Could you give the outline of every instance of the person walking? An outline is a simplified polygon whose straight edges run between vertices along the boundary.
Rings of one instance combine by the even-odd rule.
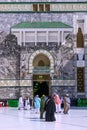
[[[68,112],[70,108],[70,101],[69,94],[66,94],[64,98],[64,109],[63,113],[66,114],[68,114]]]
[[[43,94],[41,98],[40,109],[40,119],[43,119],[43,116],[45,109],[44,110],[45,106],[46,96],[44,95]]]
[[[49,96],[47,100],[46,99],[45,108],[46,113],[45,116],[45,121],[49,121],[48,122],[52,121],[56,121],[55,114],[56,110],[55,101],[54,103],[54,98]]]
[[[54,97],[55,102],[56,106],[56,113],[61,113],[61,100],[58,94],[57,93]]]
[[[36,95],[34,99],[34,106],[37,114],[41,113],[40,112],[40,106],[41,98],[40,100],[39,95]]]
[[[29,97],[27,95],[24,100],[24,110],[29,110],[30,108],[30,104]]]
[[[18,102],[18,110],[21,110],[19,109],[24,108],[23,102],[23,98],[24,97],[20,96]]]

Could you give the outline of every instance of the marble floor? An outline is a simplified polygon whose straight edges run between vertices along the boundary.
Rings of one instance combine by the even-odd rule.
[[[56,121],[54,122],[45,122],[44,118],[43,120],[39,119],[39,114],[35,114],[35,110],[34,109],[32,110],[17,110],[17,108],[12,108],[6,107],[8,108],[2,107],[0,107],[0,130],[87,130],[87,111],[86,109],[80,110],[82,109],[72,109],[70,110],[68,115],[65,115],[62,113],[54,115],[56,116]]]

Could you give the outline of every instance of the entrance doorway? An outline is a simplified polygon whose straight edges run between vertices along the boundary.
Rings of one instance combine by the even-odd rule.
[[[50,68],[51,64],[50,66],[51,63],[48,55],[46,54],[48,53],[44,54],[44,50],[43,52],[41,52],[37,54],[36,55],[33,60],[33,96],[38,95],[39,95],[40,98],[43,94],[47,96],[49,95],[49,91],[50,79]]]
[[[49,91],[50,81],[50,75],[49,74],[45,75],[39,75],[41,74],[37,75],[33,75],[33,96],[38,95],[39,95],[40,98],[43,94],[47,96],[49,95]]]
[[[34,81],[33,84],[33,90],[34,94],[32,95],[36,96],[34,95],[39,95],[40,98],[43,94],[47,96],[49,95],[49,82],[47,81]]]

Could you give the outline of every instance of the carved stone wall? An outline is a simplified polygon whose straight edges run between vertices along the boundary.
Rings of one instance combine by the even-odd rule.
[[[5,87],[1,87],[0,85],[0,99],[14,99],[18,98],[19,92],[19,88],[14,86],[12,87],[7,86]]]
[[[77,98],[77,95],[74,88],[76,86],[52,86],[51,89],[51,93],[56,93],[60,95],[60,97],[64,97],[64,96],[67,92],[71,98]]]
[[[71,79],[69,80],[75,79],[75,60],[74,56],[75,58],[74,53],[74,49],[73,36],[68,36],[64,44],[62,45],[61,43],[61,45],[58,49],[53,51],[51,50],[53,56],[55,60],[55,67],[54,65],[55,69],[54,78],[59,79]]]
[[[67,80],[74,80],[74,74],[75,76],[74,67],[74,57],[72,36],[67,36],[65,43],[63,45],[54,47],[52,44],[52,47],[50,46],[49,45],[44,47],[45,46],[33,47],[29,47],[29,48],[21,46],[21,47],[17,45],[17,39],[14,35],[10,34],[7,34],[1,43],[0,46],[1,51],[0,58],[0,76],[1,80],[6,80],[1,83],[4,87],[1,86],[1,97],[6,98],[4,97],[11,98],[17,98],[19,94],[25,95],[33,95],[32,77],[31,73],[30,75],[29,72],[29,59],[30,57],[33,53],[34,52],[39,49],[43,49],[49,51],[52,56],[54,59],[54,69],[55,71],[53,75],[53,80],[57,80],[56,81],[60,79],[64,80],[66,79],[65,83],[63,85],[65,86],[67,83],[68,87],[67,89],[66,87],[66,91],[69,87],[72,91],[72,87],[70,88],[68,84]],[[58,90],[60,87],[60,85],[56,84],[56,82],[53,83],[55,84],[52,84],[59,88],[57,88]],[[63,86],[61,88],[62,89],[61,91],[62,95],[64,93]],[[6,90],[6,86],[7,88],[6,96],[3,95],[3,92],[4,94]],[[55,87],[52,91],[56,91],[56,89]],[[11,86],[16,85],[13,87]],[[6,85],[7,83],[7,87]]]

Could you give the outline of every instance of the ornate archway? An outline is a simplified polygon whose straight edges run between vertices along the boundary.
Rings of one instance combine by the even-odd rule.
[[[39,50],[35,51],[30,57],[29,62],[29,73],[33,73],[33,62],[36,56],[42,54],[46,55],[48,58],[50,62],[50,73],[54,73],[54,60],[52,56],[48,51],[44,50]]]

